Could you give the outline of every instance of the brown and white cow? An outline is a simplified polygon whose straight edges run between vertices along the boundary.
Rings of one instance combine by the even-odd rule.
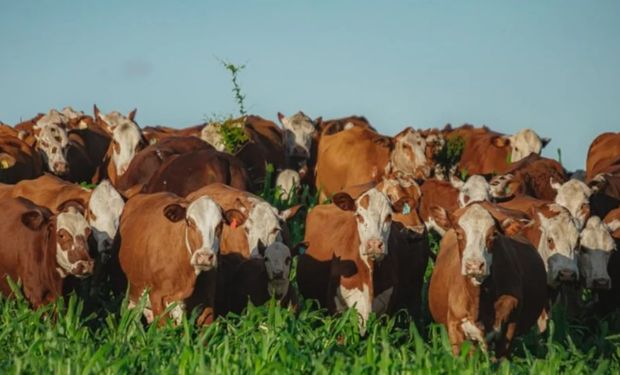
[[[127,117],[115,111],[105,115],[100,112],[95,105],[95,120],[110,134],[112,138],[102,166],[105,170],[105,175],[114,186],[120,177],[127,171],[132,160],[136,154],[147,146],[147,142],[142,133],[139,127],[134,121],[136,110],[131,111]]]
[[[88,223],[71,201],[57,208],[58,214],[54,215],[46,208],[38,206],[23,198],[5,198],[0,201],[0,209],[3,213],[3,219],[0,223],[0,231],[4,234],[0,246],[0,290],[7,296],[12,294],[6,277],[10,277],[14,282],[21,281],[23,294],[34,308],[50,303],[63,294],[63,286],[65,278],[70,275],[80,278],[84,278],[92,273],[94,264],[89,255],[87,241],[90,231]]]
[[[512,162],[516,162],[526,157],[531,153],[540,154],[541,150],[551,141],[547,138],[540,138],[532,129],[524,129],[510,136],[495,132],[486,127],[476,128],[471,125],[464,125],[454,129],[448,127],[443,130],[446,140],[455,137],[462,137],[465,143],[459,164],[459,169],[471,175],[476,174],[482,174],[505,173]]]
[[[322,200],[331,195],[348,187],[363,184],[373,180],[379,181],[383,175],[393,172],[399,172],[412,175],[417,178],[429,177],[430,166],[425,153],[426,144],[424,138],[417,132],[410,128],[404,130],[392,138],[383,136],[368,128],[358,127],[353,127],[328,135],[329,127],[324,129],[319,143],[316,172],[316,187],[321,193]]]
[[[608,270],[608,266],[610,258],[617,249],[615,241],[611,234],[615,229],[620,228],[620,221],[616,224],[612,223],[606,224],[597,216],[591,216],[580,234],[580,242],[579,261],[580,275],[586,288],[593,289],[600,289],[605,290],[610,288],[612,283]]]
[[[375,262],[382,260],[388,253],[388,245],[393,211],[389,199],[377,189],[371,188],[355,199],[345,191],[334,195],[332,204],[315,206],[307,216],[305,240],[308,246],[307,251],[299,257],[297,275],[299,290],[304,297],[317,300],[321,306],[325,307],[332,313],[341,312],[349,308],[355,308],[359,315],[359,325],[361,333],[365,334],[366,324],[373,307],[374,293],[373,267]]]
[[[246,219],[242,213],[233,210],[224,212],[212,199],[204,195],[189,200],[167,193],[135,195],[127,203],[121,219],[119,261],[129,285],[129,307],[134,308],[144,294],[148,294],[148,302],[143,312],[149,323],[156,317],[161,315],[167,307],[176,304],[169,313],[175,322],[179,323],[183,315],[197,307],[201,308],[198,324],[207,324],[212,321],[215,292],[215,269],[217,268],[220,239],[223,224],[235,220],[242,222]]]
[[[572,216],[574,220],[578,230],[581,230],[584,226],[591,214],[590,209],[590,198],[592,194],[592,190],[583,182],[575,179],[572,179],[562,184],[551,180],[551,185],[557,192],[554,202],[566,208]]]
[[[543,310],[547,298],[545,284],[545,273],[541,258],[533,247],[511,239],[502,234],[514,234],[516,221],[495,216],[499,213],[486,203],[473,203],[452,213],[438,207],[433,210],[435,220],[448,230],[442,239],[429,287],[429,308],[434,320],[446,326],[453,353],[457,355],[464,340],[468,339],[478,343],[485,351],[488,338],[493,339],[497,356],[507,355],[512,340],[516,334],[524,333],[536,323]]]
[[[470,177],[464,182],[456,178],[451,178],[450,182],[432,179],[424,182],[421,187],[422,195],[420,205],[420,215],[428,230],[433,230],[442,236],[444,233],[444,229],[435,223],[432,214],[432,207],[437,206],[444,208],[450,213],[473,202],[486,201],[490,201],[490,184],[481,176],[475,175]]]
[[[533,153],[523,159],[512,164],[505,174],[494,176],[489,183],[491,186],[491,194],[495,199],[502,200],[510,199],[515,196],[527,195],[538,199],[551,200],[555,199],[557,193],[555,189],[551,186],[551,182],[562,183],[566,182],[568,178],[564,169],[557,161],[541,157]]]
[[[68,119],[63,115],[55,110],[50,110],[50,112],[37,120],[32,128],[32,135],[34,138],[34,146],[40,153],[48,170],[53,173],[60,176],[66,176],[69,172],[69,166],[66,157],[66,152],[69,140],[67,131],[65,126]]]

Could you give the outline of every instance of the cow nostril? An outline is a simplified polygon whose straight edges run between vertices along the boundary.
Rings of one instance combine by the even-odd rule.
[[[212,262],[214,258],[214,254],[208,254],[207,256],[207,260],[210,262]]]

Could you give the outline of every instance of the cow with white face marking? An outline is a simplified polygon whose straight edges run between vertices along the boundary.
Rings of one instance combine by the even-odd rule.
[[[592,190],[583,182],[575,179],[571,179],[563,184],[560,184],[554,181],[551,181],[551,187],[557,191],[555,202],[556,203],[564,207],[569,211],[573,218],[577,227],[577,230],[581,230],[590,216],[590,204],[589,200],[592,194]]]
[[[66,151],[69,141],[67,132],[64,127],[65,123],[63,122],[65,117],[54,111],[44,116],[38,120],[33,128],[34,137],[36,141],[35,148],[39,150],[48,169],[53,173],[60,176],[65,176],[69,171],[69,167],[66,158]]]
[[[136,153],[145,148],[148,144],[142,133],[140,128],[134,121],[136,110],[133,111],[126,117],[117,112],[112,112],[106,115],[102,114],[95,106],[95,119],[110,135],[112,139],[104,159],[104,164],[107,163],[106,168],[107,176],[112,184],[115,185],[119,177],[123,175],[127,170]]]
[[[120,217],[124,207],[125,203],[120,194],[114,188],[108,180],[104,180],[91,192],[88,204],[87,218],[89,223],[93,229],[93,236],[97,244],[99,254],[108,253],[111,249],[113,241],[116,236],[119,227]]]
[[[94,263],[89,254],[87,239],[90,233],[90,229],[78,206],[72,200],[63,204],[58,208],[58,213],[54,216],[48,209],[36,205],[24,198],[5,198],[0,201],[0,209],[3,213],[3,219],[0,225],[0,232],[4,234],[0,247],[0,274],[11,277],[13,281],[21,280],[24,295],[35,309],[52,301],[63,294],[64,279],[68,276],[83,278],[89,276],[93,270]],[[9,285],[4,277],[0,281],[0,290],[7,296],[12,295]]]
[[[332,313],[341,312],[348,308],[355,307],[360,317],[360,331],[364,334],[367,320],[372,309],[374,297],[373,274],[374,264],[381,261],[388,253],[388,241],[394,209],[385,195],[373,187],[355,199],[345,191],[334,195],[332,204],[315,206],[309,213],[306,222],[305,242],[309,249],[299,257],[297,277],[300,292],[307,298],[315,299]]]
[[[162,314],[167,307],[173,304],[178,304],[171,314],[177,323],[183,314],[198,306],[203,306],[197,323],[202,324],[209,323],[213,318],[215,275],[214,271],[218,266],[218,256],[223,225],[234,221],[244,223],[246,216],[235,210],[223,211],[215,201],[205,195],[184,199],[168,193],[135,195],[127,202],[121,219],[119,261],[129,284],[129,293],[130,307],[135,306],[143,294],[148,290],[150,307],[144,311],[150,323],[154,317]]]
[[[316,122],[311,119],[301,111],[289,117],[287,117],[281,113],[278,112],[278,118],[284,130],[283,138],[287,159],[292,158],[309,159],[311,156],[312,145],[317,135],[317,129]]]
[[[606,224],[597,216],[592,216],[588,220],[580,235],[580,241],[579,262],[580,274],[586,288],[604,290],[611,288],[611,280],[607,269],[610,257],[616,249],[616,244],[610,233],[615,228],[611,228]]]
[[[299,190],[301,186],[301,178],[299,173],[291,169],[286,169],[279,173],[276,179],[276,188],[279,189],[280,193],[279,199],[283,201],[288,201],[292,197],[296,195]]]
[[[511,160],[513,163],[525,158],[532,153],[536,154],[540,154],[543,148],[550,142],[550,138],[542,138],[532,129],[527,128],[519,131],[509,137],[512,150],[511,155]]]

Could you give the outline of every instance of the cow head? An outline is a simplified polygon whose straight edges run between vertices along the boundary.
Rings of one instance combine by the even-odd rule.
[[[298,172],[291,169],[286,169],[279,173],[276,179],[276,186],[279,190],[280,194],[279,198],[284,201],[288,201],[290,197],[295,196],[300,188],[301,175]]]
[[[220,133],[219,128],[220,130],[220,125],[216,123],[209,123],[203,127],[201,131],[200,138],[204,141],[208,143],[216,149],[217,151],[224,152],[226,148],[223,137]]]
[[[242,223],[245,219],[245,215],[236,210],[229,210],[222,214],[221,208],[213,200],[206,196],[202,196],[187,204],[186,202],[172,203],[166,206],[163,212],[165,217],[172,222],[178,222],[185,219],[185,245],[190,257],[190,263],[197,275],[203,271],[208,271],[217,267],[217,255],[219,252],[219,247],[223,222],[229,222],[234,220]]]
[[[490,186],[484,177],[477,175],[473,175],[465,182],[453,176],[451,179],[451,184],[459,190],[458,202],[460,207],[464,207],[473,202],[489,201],[490,197]]]
[[[388,249],[388,240],[392,219],[393,211],[389,199],[374,187],[364,193],[355,200],[347,192],[341,192],[334,195],[332,199],[333,203],[342,210],[355,212],[357,226],[357,230],[360,242],[359,249],[360,257],[366,262],[370,260],[378,261],[387,255]]]
[[[420,133],[408,127],[393,138],[393,148],[390,155],[390,159],[392,170],[401,172],[412,175],[416,178],[424,179],[428,177],[431,169],[426,156],[426,140]]]
[[[531,209],[530,217],[534,218],[534,222],[528,225],[528,230],[535,230],[535,235],[531,238],[531,242],[536,246],[544,262],[547,273],[547,281],[550,286],[555,287],[562,283],[569,282],[575,282],[578,278],[578,270],[576,249],[578,245],[579,233],[574,221],[568,211],[560,205],[556,204],[547,204],[540,207]]]
[[[103,116],[95,106],[96,118],[103,126],[112,138],[110,146],[111,148],[110,156],[117,176],[123,175],[127,170],[132,160],[136,153],[147,146],[147,142],[143,136],[139,127],[134,121],[136,110],[133,111],[126,117],[115,111]]]
[[[515,175],[508,173],[510,174],[500,175],[495,176],[489,181],[490,190],[490,194],[493,198],[498,199],[505,199],[513,196],[515,193],[514,185],[515,181]]]
[[[317,128],[316,123],[302,112],[301,111],[289,117],[286,116],[279,112],[278,113],[278,118],[284,130],[284,140],[286,155],[289,157],[307,159],[311,157],[311,149],[313,140],[317,133]]]
[[[516,222],[510,219],[504,219],[501,223],[495,217],[492,212],[486,209],[484,203],[476,202],[461,208],[453,213],[447,212],[444,208],[436,206],[431,207],[431,214],[439,226],[446,230],[453,229],[456,235],[461,262],[461,274],[469,278],[474,285],[480,285],[490,273],[493,256],[491,252],[492,244],[497,233],[508,233]]]
[[[531,129],[523,129],[508,138],[511,148],[511,162],[516,162],[530,155],[531,153],[540,154],[541,150],[550,142],[550,138],[540,138],[536,132]]]
[[[421,196],[421,192],[419,186],[411,176],[399,174],[393,174],[383,177],[383,180],[375,188],[387,196],[394,210],[393,216],[393,220],[402,224],[407,229],[417,235],[423,234],[425,230],[425,226],[417,211],[419,200]]]
[[[590,208],[589,199],[592,194],[591,189],[583,182],[575,179],[571,179],[563,184],[560,184],[552,180],[550,181],[552,188],[558,191],[554,202],[568,209],[574,220],[578,230],[582,229],[585,223],[590,216]]]
[[[69,141],[67,132],[62,123],[59,116],[53,116],[47,115],[39,119],[34,127],[34,135],[36,142],[36,148],[40,151],[49,170],[54,174],[60,176],[68,175],[69,167],[65,154]]]
[[[268,288],[269,294],[277,299],[281,299],[285,295],[288,290],[289,284],[289,276],[291,267],[292,257],[291,252],[287,246],[281,242],[275,241],[260,252],[263,257],[268,278]]]
[[[72,275],[81,278],[88,276],[93,273],[94,261],[89,255],[88,238],[91,233],[90,227],[83,214],[83,207],[73,201],[67,201],[60,206],[57,210],[55,230],[56,246],[56,261],[59,267],[57,269],[61,277]]]
[[[596,216],[592,216],[588,220],[580,235],[580,245],[579,259],[580,273],[587,288],[596,289],[609,289],[611,286],[611,280],[607,271],[609,258],[612,251],[616,250],[616,244],[610,233],[611,229]]]
[[[93,236],[97,244],[97,249],[99,254],[109,254],[114,239],[118,231],[120,216],[124,207],[124,201],[121,196],[114,188],[108,180],[103,180],[92,192],[88,204],[87,218],[89,223],[93,230]]]
[[[282,233],[284,221],[293,217],[298,211],[301,206],[295,206],[281,212],[262,199],[255,197],[248,197],[249,207],[245,206],[238,198],[235,203],[236,209],[248,216],[244,223],[238,222],[232,224],[235,226],[242,225],[245,232],[248,243],[248,249],[251,257],[260,257],[264,248],[277,241],[282,242],[283,238]]]

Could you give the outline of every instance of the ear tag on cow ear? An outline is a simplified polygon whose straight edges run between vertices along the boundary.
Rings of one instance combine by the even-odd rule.
[[[9,163],[5,160],[1,160],[0,163],[0,169],[8,169],[9,165]]]
[[[233,218],[231,222],[230,226],[232,229],[236,229],[238,225],[237,219],[235,218]]]
[[[404,203],[402,210],[402,214],[406,215],[410,213],[411,212],[411,208],[408,203]]]

